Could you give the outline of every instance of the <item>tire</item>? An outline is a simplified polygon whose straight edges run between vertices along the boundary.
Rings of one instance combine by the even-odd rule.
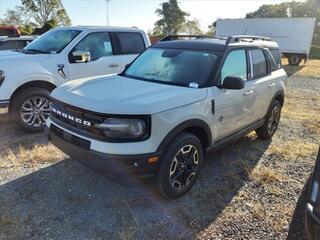
[[[50,105],[49,107],[50,99],[50,91],[46,89],[42,88],[35,87],[31,87],[22,90],[15,95],[10,106],[10,115],[12,119],[16,122],[16,124],[24,130],[31,133],[40,132],[44,130],[45,125],[45,121],[50,113]]]
[[[277,131],[281,116],[281,109],[282,107],[279,101],[277,100],[276,99],[273,103],[271,108],[266,116],[264,123],[261,127],[255,130],[259,138],[264,139],[271,139],[272,137],[275,133]]]
[[[297,66],[301,63],[302,59],[302,58],[296,55],[292,55],[288,57],[288,61],[290,65]]]
[[[189,191],[196,181],[198,177],[202,167],[203,161],[203,149],[202,145],[200,141],[197,137],[192,134],[188,133],[182,133],[171,142],[165,151],[163,156],[161,160],[161,164],[158,171],[156,178],[156,185],[157,189],[162,196],[166,198],[177,198],[181,196]]]

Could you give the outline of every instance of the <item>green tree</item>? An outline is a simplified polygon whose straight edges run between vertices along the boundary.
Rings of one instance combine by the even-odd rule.
[[[209,30],[207,33],[207,35],[215,36],[213,35],[215,35],[216,27],[216,21],[214,22],[210,25],[208,26]]]
[[[191,20],[187,20],[183,26],[183,32],[184,34],[193,35],[201,35],[202,33],[199,20],[198,19],[195,19]]]
[[[31,19],[32,22],[39,27],[44,27],[45,23],[51,20],[52,20],[56,21],[58,25],[70,25],[71,21],[67,13],[62,4],[61,0],[22,0],[22,4],[27,14]]]
[[[155,26],[153,32],[154,35],[158,35],[162,36],[167,35],[173,35],[183,31],[184,24],[186,23],[186,18],[189,14],[188,13],[181,10],[178,4],[177,0],[170,0],[167,2],[162,3],[160,8],[156,9],[155,13],[161,18],[155,23]]]

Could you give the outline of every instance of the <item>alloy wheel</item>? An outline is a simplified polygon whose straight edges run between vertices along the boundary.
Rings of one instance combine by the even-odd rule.
[[[278,127],[278,126],[280,119],[280,112],[281,114],[280,108],[279,106],[275,106],[272,110],[268,121],[268,127],[267,129],[269,134],[271,135],[275,133]]]
[[[26,125],[34,127],[42,127],[45,123],[51,111],[50,108],[50,102],[48,98],[40,96],[36,96],[27,99],[22,103],[20,111],[22,120]]]

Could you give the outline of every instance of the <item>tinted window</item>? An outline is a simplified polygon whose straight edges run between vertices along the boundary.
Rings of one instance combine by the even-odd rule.
[[[2,41],[4,42],[0,42],[0,50],[11,50],[19,48],[17,46],[17,41]]]
[[[256,78],[262,77],[267,74],[267,63],[263,52],[262,49],[255,49],[250,51],[252,63],[253,76],[251,76],[255,79]]]
[[[116,34],[120,45],[120,50],[121,54],[138,54],[144,51],[145,50],[145,46],[144,41],[140,33],[131,33],[127,32],[129,33],[118,33]]]
[[[109,34],[105,32],[101,32],[97,33],[93,33],[89,34],[86,36],[74,47],[73,51],[86,51],[90,52],[91,58],[91,60],[95,60],[105,56],[108,56],[113,54],[111,42],[109,36]]]
[[[0,36],[15,36],[16,35],[16,31],[15,31],[11,29],[0,29]]]
[[[279,49],[270,49],[270,51],[276,63],[278,68],[281,68],[282,64],[281,66],[281,54]]]
[[[129,67],[124,74],[125,76],[148,81],[154,81],[163,83],[194,87],[200,87],[206,83],[210,73],[212,70],[217,58],[216,54],[211,52],[207,52],[187,50],[152,48],[151,48],[141,54]]]
[[[240,77],[245,80],[247,79],[247,65],[246,54],[245,50],[237,50],[230,52],[227,57],[221,71],[221,76],[222,82],[228,76],[233,76]]]
[[[270,64],[271,71],[274,71],[278,69],[277,65],[271,53],[269,52],[271,51],[266,51],[266,55],[268,60]]]

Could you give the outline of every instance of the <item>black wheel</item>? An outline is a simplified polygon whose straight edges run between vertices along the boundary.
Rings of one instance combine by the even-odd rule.
[[[291,65],[298,66],[301,62],[302,60],[299,56],[295,55],[291,55],[288,59],[289,64]]]
[[[202,166],[203,160],[203,150],[202,145],[200,141],[197,137],[192,134],[188,133],[182,133],[173,141],[165,151],[162,159],[161,160],[161,164],[157,176],[156,182],[158,190],[162,196],[170,198],[175,198],[179,197],[189,191],[196,181],[200,172]]]
[[[38,132],[43,131],[46,121],[50,113],[50,91],[42,88],[32,87],[33,88],[28,88],[21,91],[13,98],[12,103],[10,107],[10,114],[13,119],[20,127],[29,132]]]
[[[282,107],[279,101],[277,100],[275,100],[271,108],[271,109],[267,115],[264,123],[260,128],[256,129],[256,132],[259,138],[266,139],[271,139],[274,134],[277,131],[280,120],[281,114],[281,109]]]

